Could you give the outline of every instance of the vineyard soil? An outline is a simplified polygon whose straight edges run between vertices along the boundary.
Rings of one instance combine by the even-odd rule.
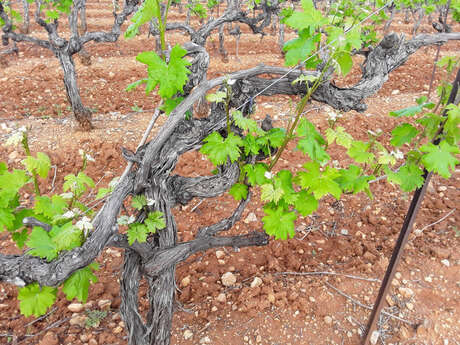
[[[377,181],[371,185],[374,200],[363,194],[345,196],[340,202],[327,198],[316,214],[298,221],[296,238],[285,241],[271,241],[267,247],[241,249],[238,253],[228,248],[208,251],[192,257],[177,267],[177,307],[173,323],[172,344],[281,344],[357,344],[370,312],[355,303],[372,306],[398,234],[412,196],[383,181]],[[138,37],[129,41],[121,39],[115,44],[89,43],[86,48],[92,57],[90,66],[76,61],[78,80],[84,104],[93,110],[95,130],[83,133],[74,123],[65,94],[59,62],[49,51],[31,45],[19,44],[19,56],[4,56],[0,73],[0,142],[4,141],[12,130],[21,126],[28,126],[31,149],[48,153],[55,167],[41,190],[61,191],[64,175],[75,171],[82,165],[78,150],[83,149],[97,160],[88,166],[87,173],[102,187],[124,170],[126,163],[121,156],[121,146],[134,150],[150,119],[158,99],[139,90],[128,93],[123,90],[128,84],[144,76],[146,68],[134,60],[137,53],[156,46],[145,31]],[[450,180],[436,178],[431,182],[390,294],[386,311],[400,320],[383,316],[380,329],[385,344],[460,344],[460,171],[458,167]],[[81,310],[69,310],[69,303],[61,292],[55,308],[42,319],[19,315],[16,287],[0,283],[0,344],[35,344],[46,345],[69,344],[126,344],[123,324],[117,311],[120,304],[118,278],[122,260],[122,250],[108,248],[100,258],[99,282],[91,287],[88,301]],[[436,47],[419,50],[403,67],[393,73],[378,94],[367,100],[368,110],[363,113],[347,112],[340,122],[357,140],[369,130],[382,130],[387,141],[396,122],[387,116],[389,111],[412,105],[418,96],[427,94]],[[242,26],[239,56],[235,56],[235,37],[227,35],[225,40],[230,62],[223,63],[217,50],[218,36],[214,33],[206,46],[212,57],[208,79],[240,69],[253,67],[258,64],[283,65],[276,37],[268,35],[261,40]],[[188,206],[175,208],[180,241],[188,241],[200,226],[211,224],[230,214],[235,205],[232,197],[225,195],[215,199],[195,200]],[[259,98],[255,118],[262,119],[267,113],[273,118],[275,126],[285,126],[296,100],[286,96]],[[256,192],[241,221],[228,233],[234,234],[262,229],[263,212]],[[188,176],[204,175],[214,168],[198,151],[182,156],[175,172]],[[110,1],[88,2],[88,30],[108,28],[112,20]],[[312,104],[309,119],[323,130],[327,127],[327,107]],[[19,166],[23,154],[20,149],[0,146],[0,160]],[[280,168],[299,167],[303,159],[300,154],[290,150],[282,158]],[[7,232],[0,233],[0,246],[3,253],[18,252]],[[441,47],[441,56],[458,54],[460,46],[456,41]],[[359,57],[351,74],[339,85],[351,85],[359,77]],[[411,28],[397,17],[390,30],[409,33]],[[220,280],[225,272],[231,272],[237,279],[233,286],[225,287]],[[332,152],[338,165],[345,164],[343,152],[338,147]],[[107,314],[98,323],[91,312],[108,307]],[[185,42],[185,37],[177,33],[168,33],[170,42]],[[316,275],[294,275],[293,272],[330,272]],[[420,31],[432,33],[433,29],[425,21]],[[38,27],[31,26],[38,36],[43,35]],[[436,81],[445,76],[438,70]],[[31,201],[26,193],[23,199]]]

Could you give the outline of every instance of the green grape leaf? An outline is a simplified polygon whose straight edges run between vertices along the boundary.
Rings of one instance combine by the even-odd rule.
[[[221,103],[225,100],[227,95],[226,92],[222,91],[216,91],[218,92],[206,95],[206,100],[213,103]]]
[[[229,193],[229,194],[233,196],[235,200],[240,201],[238,200],[246,199],[248,192],[248,186],[244,184],[240,183],[236,183],[230,188]]]
[[[242,115],[241,111],[233,111],[232,113],[233,121],[235,125],[243,130],[247,130],[249,133],[253,132],[257,134],[262,135],[265,133],[257,124],[257,122],[252,119],[249,118]]]
[[[339,183],[341,188],[345,191],[349,192],[353,192],[353,195],[363,191],[367,193],[370,198],[372,198],[372,194],[370,190],[368,182],[376,177],[372,176],[361,175],[362,171],[360,167],[354,165],[350,165],[347,169],[339,169],[340,174],[341,175],[334,180]]]
[[[305,190],[300,190],[302,191],[298,192],[298,196],[295,203],[295,209],[304,217],[309,215],[316,211],[319,205],[319,203],[312,193],[310,193]]]
[[[166,115],[169,115],[184,99],[184,97],[177,97],[173,98],[169,98],[165,100],[164,101],[163,105],[160,108],[161,110],[165,112]]]
[[[29,178],[24,170],[15,169],[12,172],[4,171],[0,175],[0,191],[9,191],[11,190],[15,192],[14,194],[22,187],[29,182]]]
[[[430,139],[434,138],[434,137],[437,133],[439,129],[439,126],[443,120],[444,119],[440,116],[436,114],[432,113],[427,113],[421,118],[415,121],[425,127],[424,134]]]
[[[295,12],[284,21],[289,26],[294,29],[300,30],[305,29],[313,29],[321,26],[327,23],[327,18],[324,18],[322,14],[319,10],[316,10],[312,1],[313,0],[301,0],[301,5],[304,12]]]
[[[335,141],[338,145],[339,145],[344,147],[348,149],[351,147],[353,141],[353,137],[348,133],[346,131],[344,127],[338,126],[335,130],[331,128],[326,129],[326,138],[329,146],[330,145]]]
[[[87,187],[89,187],[94,188],[95,186],[94,181],[84,173],[83,172],[79,172],[77,176],[70,174],[64,177],[63,191],[65,192],[69,190],[75,194],[78,195],[86,191]]]
[[[139,210],[140,210],[145,206],[147,205],[147,200],[145,196],[143,195],[137,195],[133,197],[131,201],[131,206],[136,209]]]
[[[25,159],[22,162],[30,173],[37,173],[40,177],[45,178],[47,177],[49,170],[51,166],[50,158],[45,154],[41,152],[38,152],[36,158],[32,156],[29,156]]]
[[[354,141],[350,147],[347,151],[347,154],[352,158],[358,163],[370,163],[375,159],[375,155],[372,153],[368,152],[370,145],[368,142],[358,141]]]
[[[446,106],[447,112],[447,119],[444,125],[444,132],[446,135],[446,140],[449,144],[453,145],[457,145],[457,144],[460,139],[460,107],[454,104],[450,104]]]
[[[336,60],[340,68],[339,72],[344,76],[348,74],[351,70],[353,65],[352,57],[351,59],[350,53],[343,51],[342,51],[335,56],[335,60]]]
[[[131,38],[137,35],[139,27],[151,20],[155,16],[156,18],[160,18],[160,10],[158,6],[159,2],[154,0],[145,0],[134,15],[131,20],[132,24],[128,27],[125,33],[125,38]]]
[[[281,147],[285,139],[286,135],[285,129],[279,128],[271,128],[265,136],[269,143],[271,147],[277,148]]]
[[[435,145],[432,143],[426,144],[420,147],[420,150],[427,153],[423,155],[421,160],[426,169],[431,172],[432,171],[440,175],[445,178],[448,178],[452,175],[449,169],[455,170],[455,165],[459,163],[458,159],[455,158],[454,154],[460,154],[460,149],[456,146],[451,145],[445,141],[441,141],[439,145]]]
[[[189,66],[191,63],[182,58],[188,52],[179,45],[175,45],[170,52],[170,57],[168,65],[155,52],[151,51],[143,52],[137,55],[136,60],[147,65],[148,67],[148,78],[146,88],[146,94],[148,94],[155,89],[156,86],[159,85],[159,94],[162,98],[167,99],[172,97],[178,92],[182,92],[184,86],[188,79],[187,75],[192,72],[185,66]]]
[[[21,230],[23,231],[17,231],[12,234],[12,238],[20,249],[22,249],[24,246],[28,238],[28,232],[26,228],[25,228]]]
[[[0,232],[4,231],[6,229],[4,228],[11,229],[13,228],[13,226],[15,218],[10,209],[0,208]]]
[[[435,107],[435,103],[431,102],[424,102],[428,99],[426,98],[428,97],[424,96],[418,99],[417,100],[417,104],[418,105],[409,107],[395,111],[390,112],[389,115],[394,117],[398,117],[413,116],[421,112],[424,108],[428,109],[432,109]]]
[[[30,249],[29,254],[43,258],[45,258],[50,261],[57,257],[57,248],[55,244],[51,239],[49,235],[45,230],[40,227],[34,227],[32,231],[26,244]]]
[[[75,298],[81,302],[86,303],[88,296],[88,292],[91,282],[95,283],[99,280],[96,275],[94,275],[93,271],[98,269],[98,263],[93,263],[88,266],[78,270],[73,273],[64,283],[62,287],[62,290],[66,296],[67,300],[71,300]]]
[[[263,163],[257,163],[253,165],[247,164],[242,168],[242,174],[246,174],[248,181],[252,186],[265,184],[269,181],[265,176],[265,174],[268,170],[267,165]]]
[[[54,225],[49,233],[52,241],[55,245],[55,247],[58,252],[62,250],[69,250],[79,246],[82,244],[82,230],[73,225],[71,221],[61,226]]]
[[[129,245],[132,245],[136,240],[140,243],[142,243],[146,242],[148,232],[148,228],[144,224],[136,223],[132,223],[131,225],[130,223],[127,233],[128,241]]]
[[[212,163],[217,166],[217,165],[221,165],[227,162],[227,157],[229,157],[231,162],[236,161],[240,156],[241,152],[239,146],[244,146],[243,140],[238,136],[232,133],[229,134],[227,138],[223,139],[221,135],[217,132],[213,132],[203,140],[206,142],[199,151],[206,155],[207,155]]]
[[[286,240],[288,236],[292,238],[295,234],[294,226],[294,222],[297,218],[295,212],[289,212],[285,211],[283,207],[278,207],[274,209],[268,207],[264,207],[264,213],[267,215],[262,218],[264,225],[264,229],[268,235],[274,236],[276,240],[277,239],[282,239]]]
[[[391,144],[396,147],[400,147],[406,143],[411,143],[412,139],[416,137],[418,133],[418,131],[415,127],[410,124],[406,123],[400,125],[393,129],[392,134],[392,138],[390,141]]]
[[[285,57],[285,63],[287,66],[291,66],[295,65],[309,57],[312,52],[315,48],[315,42],[318,36],[310,37],[309,30],[305,29],[298,33],[298,37],[288,41],[284,45],[282,50],[286,52]]]
[[[258,154],[260,149],[261,149],[257,142],[256,138],[251,134],[249,134],[244,137],[243,142],[244,151],[247,156],[252,155],[256,155]]]
[[[63,197],[59,195],[53,195],[51,199],[47,196],[37,196],[35,204],[35,213],[42,214],[47,217],[51,219],[58,215],[63,214],[65,209],[69,206]]]
[[[339,199],[342,192],[339,184],[334,180],[341,175],[335,168],[327,167],[325,169],[321,174],[319,163],[315,162],[308,162],[303,166],[308,172],[302,171],[298,172],[295,180],[301,187],[306,189],[310,188],[314,195],[317,200],[319,200],[325,195],[329,194],[333,195],[337,199]]]
[[[279,186],[274,185],[270,183],[266,183],[268,184],[263,184],[261,187],[261,200],[266,201],[272,201],[276,203],[278,203],[281,198],[283,197],[284,193],[283,189]]]
[[[112,189],[110,188],[99,188],[96,196],[96,199],[101,199],[105,197],[107,195],[112,192]]]
[[[47,309],[55,302],[58,289],[46,286],[40,287],[38,283],[34,283],[26,286],[18,290],[18,299],[20,302],[20,310],[23,315],[27,317],[33,315],[36,317],[38,317],[46,313]]]
[[[304,153],[309,155],[312,160],[317,161],[323,164],[327,162],[331,158],[324,149],[325,141],[319,132],[315,128],[315,127],[311,122],[304,118],[302,118],[297,128],[297,133],[301,138],[298,142],[297,148]]]
[[[154,233],[158,230],[164,229],[166,226],[164,215],[161,211],[153,211],[155,212],[150,212],[147,218],[148,219],[145,219],[144,223],[147,227],[147,228],[150,233]]]
[[[388,181],[400,185],[401,190],[405,192],[410,192],[416,189],[421,187],[424,183],[423,172],[417,165],[413,164],[402,165],[398,172],[394,172],[387,168],[385,168],[385,173],[386,171]]]

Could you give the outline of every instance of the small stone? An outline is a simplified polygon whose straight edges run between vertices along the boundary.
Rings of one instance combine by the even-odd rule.
[[[414,291],[412,289],[404,287],[400,287],[399,290],[399,291],[403,297],[407,298],[411,298],[414,294]]]
[[[349,231],[346,229],[341,229],[340,233],[345,236],[349,234]]]
[[[267,298],[270,303],[275,303],[276,299],[274,295],[275,294],[270,294],[272,293],[268,294]]]
[[[248,224],[248,223],[252,222],[256,222],[257,220],[257,219],[256,215],[252,212],[251,213],[250,212],[244,221],[244,223]]]
[[[374,330],[370,338],[370,343],[373,345],[377,344],[377,342],[379,338],[380,334],[379,331],[376,330],[375,332]]]
[[[208,336],[204,336],[206,337],[201,338],[199,342],[201,344],[206,344],[211,343],[211,341],[209,337]]]
[[[395,279],[393,279],[391,284],[394,286],[399,286],[400,284],[399,280]]]
[[[0,310],[3,309],[7,309],[9,306],[6,304],[0,304]]]
[[[249,340],[248,336],[244,336],[243,340],[246,342],[250,341]]]
[[[59,340],[55,333],[51,331],[48,331],[39,343],[39,345],[57,345],[59,344]]]
[[[366,259],[370,261],[372,261],[376,259],[376,256],[370,252],[368,251],[366,251],[363,256]]]
[[[313,296],[309,296],[309,301],[313,303],[317,301],[316,300]]]
[[[220,259],[219,261],[218,259],[218,264],[221,265],[225,265],[226,264],[225,260]]]
[[[111,71],[109,73],[109,77],[112,78],[115,76],[115,73]]]
[[[193,336],[193,332],[187,329],[187,330],[184,331],[183,336],[185,340],[191,339]]]
[[[401,92],[400,91],[396,89],[394,90],[393,90],[391,94],[393,95],[397,95]]]
[[[84,334],[80,335],[80,339],[82,342],[86,342],[90,339],[89,338],[87,334]]]
[[[236,282],[236,276],[231,272],[227,272],[222,275],[221,280],[223,285],[228,287],[234,285]]]
[[[449,260],[445,259],[441,260],[441,263],[447,267],[450,267],[450,263]]]
[[[86,324],[87,316],[85,315],[78,314],[74,314],[70,320],[70,322],[69,320],[70,325],[76,325],[83,328]]]
[[[438,189],[439,192],[443,192],[447,190],[447,186],[439,186]]]
[[[217,250],[215,254],[218,260],[219,259],[223,259],[221,258],[225,257],[225,252],[221,250]]]
[[[17,151],[13,151],[8,155],[8,159],[11,161],[15,160],[18,156],[18,152]]]
[[[98,301],[98,305],[101,310],[109,310],[111,306],[111,301],[107,299],[103,299]]]
[[[332,317],[328,316],[325,316],[324,318],[324,322],[329,325],[332,324],[333,320]]]
[[[220,293],[216,298],[217,301],[221,303],[226,303],[227,299],[225,294],[224,293]]]
[[[414,305],[412,303],[408,302],[407,304],[406,302],[406,307],[410,310],[412,311],[414,309]]]
[[[427,282],[430,282],[431,284],[432,280],[431,276],[427,276],[423,279]]]
[[[98,343],[96,339],[92,338],[88,341],[88,344],[91,345],[98,345]]]
[[[183,287],[187,287],[190,283],[190,276],[188,276],[184,277],[181,281],[181,286]]]
[[[212,312],[215,312],[219,309],[215,306],[213,306],[211,309]]]
[[[408,339],[410,337],[410,333],[409,331],[405,326],[401,326],[399,333],[402,340],[403,339]]]
[[[118,334],[122,332],[123,330],[123,328],[119,326],[117,326],[117,327],[113,329],[113,333],[116,334]]]
[[[395,304],[393,300],[390,295],[387,295],[386,298],[386,300],[389,306],[391,307]]]
[[[402,278],[402,274],[400,272],[396,272],[395,274],[395,278],[400,280]]]
[[[253,281],[252,281],[250,286],[252,287],[250,288],[255,288],[260,286],[263,283],[261,278],[257,277],[255,277]]]
[[[80,313],[84,308],[83,304],[79,303],[70,303],[67,308],[72,312],[75,313]]]
[[[259,335],[257,335],[256,340],[257,344],[258,343],[262,342],[262,337]]]
[[[437,257],[441,259],[448,259],[450,255],[450,250],[448,249],[437,247],[432,247],[434,248],[430,248],[430,252],[432,255]]]

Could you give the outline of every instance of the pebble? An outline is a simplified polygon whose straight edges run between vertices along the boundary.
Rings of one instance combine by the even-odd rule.
[[[187,340],[192,338],[193,336],[193,332],[189,330],[185,330],[183,334],[184,339]]]
[[[260,286],[263,283],[261,278],[257,277],[255,277],[253,281],[252,281],[250,286],[252,287],[250,288],[255,288]]]
[[[395,274],[395,278],[397,279],[401,279],[402,278],[402,274],[400,272],[396,272]]]
[[[116,334],[118,334],[122,332],[123,330],[124,329],[120,326],[117,326],[117,327],[113,329],[113,333]]]
[[[397,95],[401,92],[400,91],[396,89],[394,90],[393,90],[391,94],[393,95]]]
[[[423,279],[427,282],[430,282],[431,284],[432,280],[431,276],[427,276]]]
[[[91,345],[98,345],[98,343],[96,339],[92,338],[88,341],[88,344]]]
[[[256,340],[257,344],[258,343],[262,342],[262,337],[259,335],[257,335]]]
[[[82,328],[85,327],[86,323],[87,317],[86,315],[74,314],[70,320],[70,322],[69,320],[70,325],[76,325],[82,327]]]
[[[221,258],[225,257],[225,252],[221,250],[217,250],[215,254],[218,260],[219,259],[223,259]]]
[[[201,338],[199,342],[201,344],[206,344],[211,343],[211,341],[209,337],[208,336],[204,336],[206,337]]]
[[[220,293],[216,298],[217,301],[221,303],[226,303],[227,299],[225,294],[224,293]]]
[[[444,266],[449,267],[450,267],[450,263],[449,260],[445,259],[444,259],[442,260],[441,261],[441,262]]]
[[[75,313],[80,313],[84,308],[83,304],[79,303],[70,303],[67,308],[72,312]]]
[[[333,319],[331,319],[333,318],[329,316],[325,316],[324,319],[325,323],[329,325],[332,324]]]
[[[314,302],[317,300],[312,296],[309,296],[309,301],[313,303]]]
[[[410,310],[412,311],[414,309],[414,305],[412,303],[408,302],[407,304],[406,302],[406,307]]]
[[[399,290],[399,291],[403,297],[407,298],[411,298],[414,294],[414,291],[412,289],[404,287],[400,287]]]
[[[379,331],[373,331],[373,332],[370,338],[370,343],[373,345],[377,344],[377,342],[379,338],[380,334]]]
[[[87,334],[84,334],[80,335],[80,339],[82,342],[86,342],[90,339],[89,338]]]
[[[341,229],[341,231],[340,231],[342,235],[346,235],[345,236],[349,234],[349,231],[346,229]]]
[[[227,272],[222,275],[221,280],[223,285],[228,287],[234,285],[236,282],[236,276],[231,272]]]
[[[181,286],[183,287],[187,287],[190,283],[190,276],[187,276],[183,278],[181,282]]]
[[[45,335],[39,343],[39,345],[57,345],[59,344],[59,340],[54,332],[50,331],[45,334]]]
[[[98,301],[98,305],[101,310],[106,310],[110,309],[111,305],[112,302],[110,300],[106,299],[103,299]]]
[[[245,217],[244,223],[248,224],[248,223],[252,222],[256,222],[257,220],[257,219],[256,215],[252,212],[251,213],[250,212],[246,218]]]

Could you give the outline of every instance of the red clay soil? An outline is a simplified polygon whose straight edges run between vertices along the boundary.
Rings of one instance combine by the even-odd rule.
[[[365,195],[345,195],[341,201],[326,197],[316,214],[297,220],[295,237],[286,241],[271,240],[267,247],[242,249],[238,252],[224,247],[195,255],[177,267],[177,302],[172,331],[172,344],[280,344],[357,344],[364,328],[411,198],[386,181],[377,181],[370,186],[375,199],[370,199]],[[157,100],[155,96],[146,97],[142,90],[125,93],[126,84],[145,76],[145,67],[133,59],[138,53],[155,45],[145,32],[130,41],[122,39],[115,44],[91,43],[86,46],[93,59],[89,67],[76,61],[80,88],[84,103],[94,110],[95,129],[89,133],[80,131],[73,121],[66,98],[59,63],[49,51],[27,44],[19,44],[19,56],[8,56],[2,61],[8,65],[0,68],[0,138],[3,142],[13,130],[21,126],[29,128],[31,150],[47,152],[56,168],[56,181],[52,183],[54,174],[41,186],[42,190],[61,192],[64,175],[77,171],[81,164],[78,152],[80,147],[97,159],[87,167],[87,172],[101,187],[122,173],[126,163],[121,156],[120,147],[135,149],[150,119]],[[459,187],[460,171],[458,167],[449,180],[434,178],[423,203],[389,296],[386,311],[399,319],[384,315],[379,326],[384,344],[460,344],[460,236]],[[0,283],[0,344],[80,345],[127,344],[123,323],[118,312],[120,303],[118,279],[123,255],[121,250],[109,248],[99,258],[98,283],[91,286],[88,301],[84,306],[71,306],[60,291],[56,305],[42,318],[20,316],[16,287]],[[389,111],[412,105],[415,98],[427,93],[436,47],[428,47],[414,54],[405,65],[394,72],[379,93],[366,101],[370,108],[362,114],[352,112],[344,114],[340,122],[356,139],[364,139],[368,130],[382,129],[387,143],[396,120],[387,116]],[[238,60],[235,56],[235,42],[233,36],[225,36],[230,59],[224,64],[210,43],[211,63],[208,78],[260,64],[283,65],[274,35],[261,39],[243,28]],[[187,206],[174,209],[180,241],[191,240],[199,226],[211,224],[231,213],[236,204],[229,195],[213,199],[194,200]],[[255,117],[259,119],[270,113],[277,127],[286,125],[292,99],[285,96],[259,98]],[[263,211],[257,191],[242,218],[229,233],[234,234],[262,228]],[[112,18],[110,1],[87,4],[89,31],[109,28]],[[206,174],[212,170],[211,164],[196,151],[182,156],[175,172],[190,176]],[[23,156],[21,149],[0,146],[0,159],[18,167]],[[309,113],[309,119],[324,131],[327,127],[327,107],[313,104],[318,109]],[[289,151],[282,158],[279,168],[299,168],[305,159],[297,152]],[[0,234],[1,253],[18,253],[7,232]],[[339,167],[349,164],[339,147],[332,147],[332,158]],[[441,48],[441,56],[458,54],[460,46],[456,43],[449,43]],[[237,282],[231,287],[223,286],[221,277],[231,271]],[[359,66],[355,64],[355,73],[339,84],[348,86],[359,77]],[[411,26],[396,22],[391,28],[396,32],[409,32]],[[171,32],[170,42],[185,42],[185,37]],[[434,32],[425,22],[421,28],[422,32]],[[293,274],[300,272],[327,272],[327,274]],[[437,82],[446,75],[438,70]],[[145,284],[141,290],[141,299],[145,299]],[[106,316],[97,313],[101,308],[107,311]],[[217,33],[211,37],[217,43]],[[34,33],[41,30],[33,26]]]

